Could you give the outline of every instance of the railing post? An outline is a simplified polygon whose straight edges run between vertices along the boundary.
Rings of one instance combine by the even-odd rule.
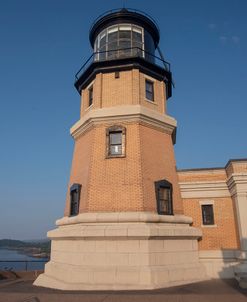
[[[25,269],[27,272],[28,265],[28,261],[26,259],[25,264]]]

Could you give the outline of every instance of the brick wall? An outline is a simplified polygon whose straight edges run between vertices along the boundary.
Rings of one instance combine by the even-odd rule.
[[[210,250],[239,249],[239,240],[235,209],[236,208],[228,190],[228,196],[224,196],[226,191],[218,191],[217,194],[222,194],[222,197],[211,197],[207,198],[202,194],[208,194],[201,192],[202,196],[199,198],[183,198],[184,212],[187,215],[193,218],[193,226],[201,228],[203,235],[202,239],[199,243],[199,250]],[[193,183],[196,187],[196,183],[201,184],[205,183],[209,186],[214,187],[214,182],[223,182],[226,188],[227,188],[226,182],[228,177],[225,168],[218,168],[214,169],[199,170],[179,171],[178,170],[179,182],[184,183]],[[203,225],[202,218],[201,202],[207,203],[208,200],[209,205],[212,201],[214,212],[214,218],[215,226],[207,226]]]
[[[106,128],[113,124],[108,124],[97,126],[95,129],[95,139],[92,151],[92,159],[90,175],[90,180],[88,198],[87,211],[91,212],[104,211],[139,211],[143,209],[142,200],[142,189],[141,174],[139,133],[138,124],[132,123],[128,124],[123,123],[119,124],[126,127],[126,157],[122,158],[106,158]]]
[[[176,164],[175,161],[174,150],[171,135],[144,126],[140,126],[141,150],[142,177],[143,181],[144,202],[146,211],[154,210],[154,205],[156,209],[156,203],[154,187],[154,181],[165,179],[173,184],[173,203],[174,213],[182,213],[183,211],[178,182],[177,174],[175,168]]]
[[[166,112],[166,106],[165,83],[163,82],[147,76],[136,69],[128,71],[123,71],[119,72],[119,78],[115,78],[115,72],[107,73],[99,73],[88,87],[82,91],[81,100],[81,117],[88,111],[88,89],[93,83],[93,105],[89,108],[94,109],[116,106],[127,105],[135,105],[139,104],[150,109],[163,113]],[[145,97],[145,80],[146,78],[150,80],[154,83],[154,102],[148,101]]]
[[[137,122],[120,122],[116,124],[126,127],[126,157],[122,158],[106,158],[106,129],[114,124],[103,123],[95,126],[75,141],[75,148],[71,173],[70,185],[74,183],[78,183],[82,184],[82,192],[80,204],[80,212],[115,211],[157,211],[154,182],[160,180],[165,179],[169,181],[173,184],[173,201],[175,213],[182,213],[182,204],[178,184],[177,174],[175,168],[175,163],[172,139],[170,134],[142,125]],[[69,193],[68,195],[66,213],[69,214]]]
[[[187,215],[193,218],[193,226],[201,228],[203,234],[202,238],[199,242],[199,249],[202,250],[237,249],[239,248],[237,229],[235,221],[235,214],[233,202],[230,197],[226,197],[222,198],[209,198],[214,201],[213,207],[214,209],[214,218],[215,226],[202,226],[202,214],[200,202],[206,198],[196,199],[183,199],[184,211],[185,215]]]
[[[89,130],[91,131],[86,132],[78,138],[75,142],[73,157],[72,163],[71,172],[66,201],[65,215],[69,215],[70,207],[70,186],[74,183],[78,183],[82,185],[81,195],[80,202],[80,207],[81,211],[85,211],[87,202],[87,188],[89,183],[89,179],[91,163],[92,150],[94,139],[95,133],[94,129]]]

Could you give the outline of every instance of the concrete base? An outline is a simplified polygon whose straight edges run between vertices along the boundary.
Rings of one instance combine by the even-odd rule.
[[[45,273],[39,276],[33,285],[69,290],[117,290],[140,289],[153,289],[199,281],[206,278],[204,268],[199,262],[197,240],[201,235],[200,230],[189,226],[189,219],[184,216],[162,216],[151,213],[121,213],[117,220],[107,213],[97,215],[97,222],[88,222],[89,218],[88,214],[80,214],[75,224],[68,218],[58,221],[59,228],[48,233],[48,235],[52,240],[51,260],[45,267]],[[168,221],[156,222],[161,219]]]
[[[235,271],[235,276],[238,282],[239,282],[239,286],[244,289],[246,289],[247,287],[247,260],[246,262],[247,256],[247,252],[245,251],[241,251],[239,259],[240,261],[239,265],[236,266]]]
[[[235,276],[235,269],[239,262],[237,258],[237,256],[239,252],[238,250],[201,250],[203,251],[199,251],[199,259],[201,263],[202,264],[203,264],[206,270],[207,275],[209,278],[218,279],[218,278],[223,279],[227,279],[234,278]]]

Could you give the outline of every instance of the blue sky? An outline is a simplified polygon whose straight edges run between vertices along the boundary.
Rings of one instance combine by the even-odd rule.
[[[104,11],[123,6],[123,1],[108,1],[21,0],[0,1],[0,105],[0,134],[1,138],[0,159],[0,201],[1,205],[0,218],[0,238],[17,238],[21,239],[44,238],[47,231],[53,228],[55,219],[62,217],[73,150],[73,141],[69,134],[69,129],[79,118],[80,97],[73,86],[75,73],[91,53],[88,37],[88,31],[94,19]],[[177,142],[175,149],[178,168],[188,168],[224,166],[229,159],[247,157],[246,121],[247,105],[246,91],[247,83],[247,39],[247,1],[243,0],[212,0],[134,1],[126,0],[125,6],[142,10],[153,16],[159,25],[161,32],[160,46],[166,58],[171,64],[176,87],[168,105],[169,114],[175,117],[178,122]]]

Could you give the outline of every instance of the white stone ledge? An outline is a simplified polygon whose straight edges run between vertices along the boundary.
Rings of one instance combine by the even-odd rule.
[[[179,184],[182,198],[204,198],[223,197],[230,197],[231,195],[227,185],[226,181],[199,181],[195,182],[180,182]]]
[[[70,217],[66,216],[56,221],[56,225],[59,226],[75,224],[88,223],[128,223],[132,222],[159,223],[182,224],[186,224],[188,225],[192,223],[192,218],[184,215],[158,215],[157,213],[149,212],[97,212],[93,213],[82,213],[78,215]]]
[[[162,114],[156,111],[147,108],[140,105],[130,105],[128,106],[116,106],[112,107],[102,108],[91,110],[87,113],[77,122],[71,127],[70,132],[73,137],[76,137],[87,130],[90,124],[106,122],[113,121],[126,121],[136,120],[155,126],[160,127],[168,133],[172,133],[172,132],[176,127],[177,123],[175,119],[171,117],[166,114]]]
[[[201,230],[196,228],[185,225],[172,224],[160,223],[146,223],[141,222],[137,223],[117,223],[91,224],[85,224],[65,225],[61,226],[57,229],[48,232],[48,236],[49,238],[58,240],[63,239],[79,239],[86,240],[90,238],[93,239],[97,239],[101,240],[117,238],[125,238],[130,240],[137,239],[164,238],[177,239],[175,238],[190,239],[196,239],[202,236]]]

